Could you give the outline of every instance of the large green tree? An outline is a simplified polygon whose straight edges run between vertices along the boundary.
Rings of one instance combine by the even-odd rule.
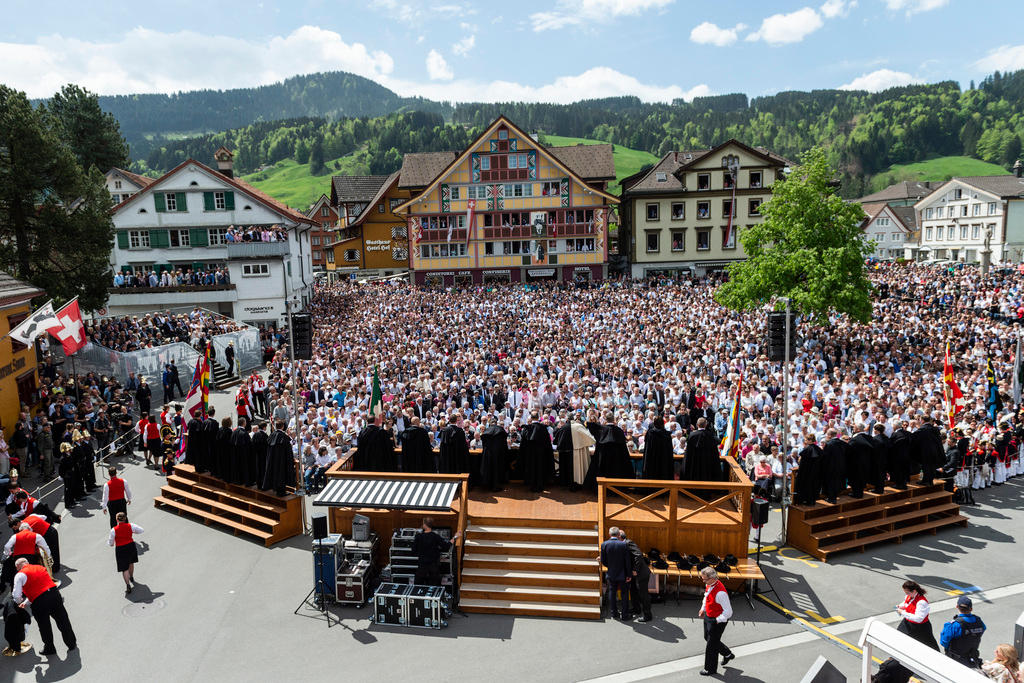
[[[104,174],[113,167],[127,168],[130,162],[128,145],[121,133],[119,125],[113,115],[101,109],[97,96],[76,85],[71,84],[65,86],[46,103],[44,109],[53,120],[50,125],[62,132],[62,139],[68,144],[82,168],[87,172],[93,165]]]
[[[786,178],[774,184],[772,198],[761,207],[765,221],[744,231],[740,237],[747,259],[728,266],[729,280],[717,290],[716,299],[725,306],[737,310],[753,310],[778,297],[789,297],[795,310],[823,323],[831,312],[845,313],[855,320],[867,322],[871,315],[870,285],[866,276],[865,261],[874,247],[863,236],[861,225],[864,214],[859,204],[846,203],[836,195],[833,181],[836,175],[820,148],[815,148],[801,156],[800,165]]]
[[[45,290],[49,296],[63,301],[78,296],[84,309],[100,308],[106,301],[110,267],[108,261],[113,239],[110,196],[105,187],[103,175],[94,166],[86,173],[78,162],[70,144],[62,137],[65,133],[42,108],[33,109],[24,93],[0,85],[0,268]]]

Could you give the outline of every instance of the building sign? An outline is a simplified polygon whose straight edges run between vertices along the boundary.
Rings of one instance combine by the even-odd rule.
[[[24,356],[19,357],[14,359],[9,363],[3,366],[0,366],[0,379],[3,379],[11,375],[25,367],[26,363],[26,360]]]
[[[243,309],[244,313],[249,314],[261,315],[262,314],[273,313],[277,310],[275,306],[244,306]]]
[[[555,268],[544,268],[542,269],[528,269],[527,274],[532,277],[549,277],[555,274]]]
[[[367,252],[376,251],[391,251],[391,240],[366,240],[365,243]]]
[[[590,272],[591,268],[587,266],[578,266],[573,269],[577,272]]]

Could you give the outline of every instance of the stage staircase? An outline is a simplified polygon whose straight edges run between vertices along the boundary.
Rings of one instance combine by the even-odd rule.
[[[593,523],[559,520],[513,520],[519,526],[509,526],[513,519],[470,516],[465,538],[460,587],[460,608],[466,612],[596,619],[601,618],[601,587],[598,556],[599,550],[597,530]]]
[[[211,359],[211,377],[213,388],[221,390],[241,383],[241,379],[237,373],[233,375],[229,375],[225,365],[223,365],[215,359]]]

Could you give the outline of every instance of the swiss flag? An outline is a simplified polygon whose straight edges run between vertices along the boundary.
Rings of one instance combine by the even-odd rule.
[[[57,312],[56,316],[60,324],[50,327],[46,330],[61,342],[65,355],[70,356],[85,346],[87,342],[77,298],[66,305]]]

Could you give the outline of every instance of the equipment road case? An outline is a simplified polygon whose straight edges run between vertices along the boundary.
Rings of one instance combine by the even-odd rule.
[[[410,589],[406,599],[408,604],[407,611],[407,626],[439,629],[446,626],[449,613],[447,597],[443,588],[431,586],[417,586],[413,585]]]
[[[374,597],[374,622],[382,624],[405,625],[407,621],[407,605],[406,596],[410,590],[410,586],[403,584],[386,583],[379,586]]]

